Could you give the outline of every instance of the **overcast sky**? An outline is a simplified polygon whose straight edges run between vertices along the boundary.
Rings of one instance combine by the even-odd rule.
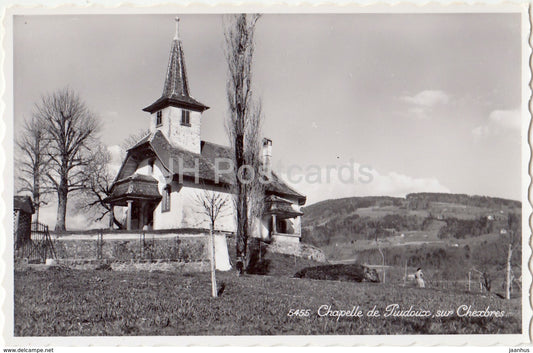
[[[308,196],[309,204],[324,199],[358,195],[382,195],[403,196],[408,192],[433,191],[487,195],[516,199],[521,199],[520,119],[521,91],[520,14],[355,14],[347,15],[264,15],[257,26],[254,76],[255,94],[262,99],[265,120],[263,132],[273,140],[273,164],[283,174],[290,165],[297,165],[291,170],[304,172],[315,165],[325,169],[327,165],[342,166],[353,161],[356,171],[362,165],[372,169],[373,180],[369,183],[343,183],[333,174],[328,183],[299,182],[295,187]],[[102,140],[116,156],[114,164],[120,163],[118,145],[130,135],[148,127],[148,114],[141,110],[161,96],[175,23],[173,15],[112,15],[70,16],[17,16],[14,22],[14,82],[15,132],[21,121],[30,117],[33,105],[43,94],[68,86],[77,91],[85,102],[103,121]],[[203,114],[202,139],[227,144],[223,123],[226,116],[226,66],[224,58],[223,17],[218,15],[182,15],[180,27],[191,93],[199,101],[211,107]]]

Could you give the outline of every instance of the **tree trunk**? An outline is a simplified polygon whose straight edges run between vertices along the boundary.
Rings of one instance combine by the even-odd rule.
[[[112,230],[115,221],[114,212],[114,205],[110,205],[109,214],[109,229]]]
[[[55,230],[57,232],[66,231],[66,222],[65,224],[66,217],[67,205],[68,191],[68,181],[62,178],[59,186],[57,194],[58,198],[58,204],[56,221]]]
[[[212,294],[213,298],[218,296],[217,290],[216,275],[215,248],[215,237],[213,229],[214,229],[213,225],[211,225],[210,231],[211,253],[210,259],[211,271],[211,278]]]
[[[237,223],[236,246],[236,252],[237,262],[242,262],[236,266],[240,274],[242,274],[245,268],[245,263],[248,232],[247,226],[248,222],[248,205],[246,191],[246,186],[239,178],[238,171],[241,166],[245,165],[244,152],[244,135],[238,134],[235,139],[235,156],[237,172],[236,174],[237,192]],[[241,120],[244,118],[238,118]]]
[[[512,246],[511,242],[508,246],[507,268],[506,287],[506,299],[510,299],[511,291],[511,266],[512,250]]]
[[[38,204],[37,204],[33,207],[35,207],[35,216],[34,221],[35,223],[39,223],[39,210],[40,208]]]
[[[37,197],[37,199],[34,198],[34,200],[37,200],[34,204],[35,213],[34,215],[33,222],[38,223],[39,223],[39,216],[40,208],[39,201],[39,197]]]
[[[33,200],[35,212],[35,222],[37,223],[39,222],[39,218],[40,198],[40,191],[39,193],[40,188],[39,175],[35,174],[34,176],[33,195]]]
[[[237,216],[237,228],[236,251],[237,260],[242,262],[238,269],[241,274],[244,271],[246,262],[245,260],[247,255],[248,223],[248,209],[246,199],[246,194],[244,190],[243,191],[244,187],[240,187],[241,191],[239,191],[238,199]]]
[[[381,249],[381,247],[378,247],[378,251],[380,252],[382,259],[382,265],[383,283],[386,283],[386,276],[385,263],[385,259],[384,254]]]
[[[119,229],[124,229],[124,224],[117,220],[115,216],[113,216],[113,222],[118,228]]]

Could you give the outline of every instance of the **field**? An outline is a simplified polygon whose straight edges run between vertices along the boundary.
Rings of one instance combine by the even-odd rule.
[[[180,274],[169,272],[132,272],[81,270],[57,268],[42,271],[28,270],[15,272],[15,301],[14,324],[16,336],[171,335],[312,335],[349,334],[353,335],[374,334],[478,334],[521,333],[521,306],[519,298],[506,301],[493,296],[482,296],[467,293],[403,287],[397,285],[296,279],[288,276],[270,276],[248,275],[238,277],[233,273],[218,273],[219,283],[224,283],[224,290],[219,298],[210,298],[209,273]],[[449,310],[454,313],[445,318],[429,317],[384,317],[385,307],[397,303],[402,310],[429,310],[433,315],[439,310]],[[506,312],[502,318],[460,317],[455,312],[460,305],[471,306],[471,310],[496,310]],[[345,317],[333,316],[337,310],[350,311],[359,305],[363,317]],[[368,317],[367,312],[375,306],[381,313],[381,317]]]

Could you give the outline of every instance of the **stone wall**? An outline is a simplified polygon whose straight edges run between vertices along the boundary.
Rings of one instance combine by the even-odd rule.
[[[140,233],[104,232],[102,237],[98,234],[72,234],[60,236],[52,235],[52,239],[58,260],[74,260],[78,261],[106,260],[110,262],[150,262],[167,261],[183,263],[206,262],[210,259],[209,237],[207,234],[145,233],[144,241]],[[326,258],[322,250],[300,242],[291,242],[275,240],[268,246],[268,252],[286,254],[309,259],[320,262],[327,262]],[[216,243],[217,270],[226,270],[230,268],[218,268],[227,261],[228,252],[234,252],[235,246],[235,236],[230,236],[225,244],[225,240]],[[225,252],[223,258],[219,251]],[[224,244],[224,248],[217,244]]]
[[[52,236],[57,259],[82,259],[87,260],[98,259],[120,261],[163,260],[186,262],[204,261],[208,259],[208,235],[168,234],[145,234],[144,239],[141,234],[129,233],[103,233],[102,237],[97,234],[75,234],[64,236]]]

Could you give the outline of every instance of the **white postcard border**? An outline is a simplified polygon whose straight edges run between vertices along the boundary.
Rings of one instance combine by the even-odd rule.
[[[378,3],[371,1],[329,3],[318,1],[304,3],[300,2],[260,2],[240,4],[236,1],[198,1],[194,2],[156,5],[153,1],[93,1],[86,6],[65,1],[47,2],[43,1],[12,1],[4,4],[2,10],[3,19],[0,34],[3,45],[1,59],[3,72],[0,88],[1,95],[0,110],[4,118],[0,120],[0,137],[2,141],[0,153],[0,169],[3,173],[3,181],[0,185],[0,216],[3,226],[0,230],[0,249],[3,261],[0,272],[3,284],[0,293],[3,344],[10,346],[126,346],[221,346],[234,345],[257,346],[276,346],[280,345],[295,346],[311,345],[320,346],[404,346],[413,345],[436,346],[442,345],[453,346],[472,345],[481,346],[496,345],[515,346],[531,343],[532,302],[530,298],[532,278],[531,269],[531,239],[524,234],[531,235],[531,220],[532,210],[530,201],[531,187],[531,147],[529,143],[532,103],[530,86],[531,78],[531,64],[530,5],[526,2],[500,2],[496,1],[476,2],[463,2],[443,1],[436,4],[391,1]],[[13,337],[13,270],[12,223],[11,210],[13,206],[13,169],[12,165],[13,147],[13,70],[13,15],[78,14],[205,13],[258,12],[265,13],[336,13],[355,12],[368,13],[373,12],[416,13],[435,12],[520,12],[522,16],[522,117],[522,229],[523,233],[522,260],[523,276],[522,310],[523,324],[523,333],[514,335],[402,335],[386,336],[382,335],[332,336],[134,336],[108,337]]]

